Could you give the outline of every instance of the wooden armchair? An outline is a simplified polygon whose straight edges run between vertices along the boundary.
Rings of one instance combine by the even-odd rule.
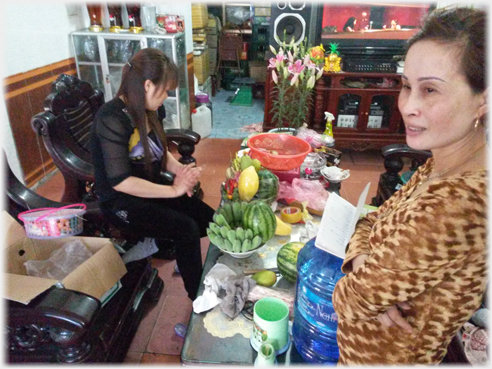
[[[127,351],[141,320],[150,307],[157,302],[165,285],[147,258],[125,264],[128,271],[120,281],[123,286],[103,307],[98,299],[83,293],[53,286],[26,305],[8,299],[4,305],[7,309],[4,330],[5,338],[4,348],[8,362],[35,363],[57,362],[62,363],[122,362],[125,358]],[[18,180],[11,170],[4,154],[6,175],[5,192],[6,198],[5,209],[15,220],[20,212],[31,209],[49,207],[60,207],[67,204],[50,200],[35,193]],[[105,223],[95,202],[87,202],[83,236],[101,236],[108,237]]]
[[[426,160],[432,156],[431,152],[412,149],[407,144],[391,144],[381,148],[380,152],[384,160],[384,165],[387,172],[380,175],[376,197],[372,198],[372,206],[379,206],[396,192],[409,178],[405,178],[412,174],[418,167],[426,162]],[[412,160],[409,171],[400,176],[400,172],[404,166],[403,158],[408,158]]]
[[[33,129],[37,135],[42,137],[46,148],[56,165],[63,175],[65,183],[65,189],[61,201],[71,203],[80,202],[86,199],[97,198],[93,191],[94,177],[90,149],[90,128],[96,113],[105,101],[102,91],[94,88],[88,83],[80,80],[74,76],[62,74],[53,82],[51,92],[44,101],[44,112],[37,114],[32,118],[31,123]],[[177,145],[178,152],[181,156],[179,161],[186,164],[196,161],[192,155],[200,139],[200,135],[188,129],[168,129],[166,133],[168,141]],[[201,197],[203,193],[198,185],[195,189],[195,195]]]

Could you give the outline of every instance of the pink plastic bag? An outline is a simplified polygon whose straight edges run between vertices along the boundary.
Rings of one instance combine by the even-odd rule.
[[[304,179],[294,178],[291,185],[287,182],[280,182],[279,187],[278,199],[296,200],[300,202],[308,201],[308,207],[317,210],[322,211],[324,210],[329,193],[319,181],[308,180]]]
[[[326,143],[320,134],[319,134],[315,131],[311,129],[302,127],[298,131],[296,135],[297,137],[302,139],[309,143],[313,148],[318,148],[325,145]]]

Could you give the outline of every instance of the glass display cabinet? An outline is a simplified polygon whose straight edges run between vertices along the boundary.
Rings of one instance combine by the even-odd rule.
[[[185,40],[185,33],[166,34],[162,35],[146,32],[136,34],[130,33],[115,33],[105,31],[96,33],[86,30],[72,32],[71,37],[79,79],[89,82],[94,87],[100,88],[104,93],[106,102],[112,99],[120,86],[122,69],[125,64],[135,53],[144,48],[150,47],[160,49],[178,66],[179,74],[179,84],[175,90],[168,92],[168,97],[163,104],[166,110],[166,117],[164,121],[164,128],[190,128],[191,124],[190,113]]]
[[[373,149],[378,149],[390,143],[405,143],[404,127],[401,115],[397,107],[398,96],[401,89],[401,76],[396,73],[325,73],[315,86],[315,95],[313,125],[316,130],[324,130],[324,112],[331,112],[335,117],[333,124],[333,131],[337,147],[342,148],[349,148],[358,150]]]

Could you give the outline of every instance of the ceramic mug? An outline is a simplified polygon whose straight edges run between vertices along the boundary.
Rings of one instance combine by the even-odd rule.
[[[272,297],[266,297],[257,301],[254,306],[253,323],[253,331],[250,340],[252,347],[259,352],[261,345],[267,341],[273,345],[277,355],[286,351],[290,343],[290,339],[288,331],[289,317],[289,309],[287,304],[280,299]]]

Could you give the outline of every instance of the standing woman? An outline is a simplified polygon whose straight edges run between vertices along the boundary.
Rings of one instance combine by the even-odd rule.
[[[339,319],[337,337],[340,353],[339,364],[436,364],[442,361],[452,338],[480,305],[485,291],[487,268],[487,182],[486,159],[487,152],[485,124],[487,109],[487,100],[485,51],[486,15],[484,11],[470,8],[437,9],[429,15],[422,28],[408,43],[403,76],[403,86],[399,99],[399,107],[406,127],[407,143],[412,148],[432,151],[433,157],[413,175],[409,182],[378,209],[359,222],[348,247],[342,269],[347,274],[337,283],[333,296],[333,304]]]
[[[167,91],[175,89],[178,83],[178,71],[176,65],[171,62],[161,50],[150,48],[140,50],[123,68],[122,82],[114,99],[106,103],[99,109],[92,127],[91,140],[95,177],[95,190],[99,197],[101,209],[106,217],[120,228],[156,239],[172,239],[176,245],[176,258],[178,267],[190,300],[196,298],[202,272],[202,264],[200,246],[200,238],[206,236],[206,229],[213,216],[214,210],[199,199],[191,196],[194,186],[198,181],[201,171],[195,164],[184,165],[178,162],[167,149],[165,133],[156,112],[168,95]],[[172,185],[163,184],[160,174],[163,170],[176,174]]]

